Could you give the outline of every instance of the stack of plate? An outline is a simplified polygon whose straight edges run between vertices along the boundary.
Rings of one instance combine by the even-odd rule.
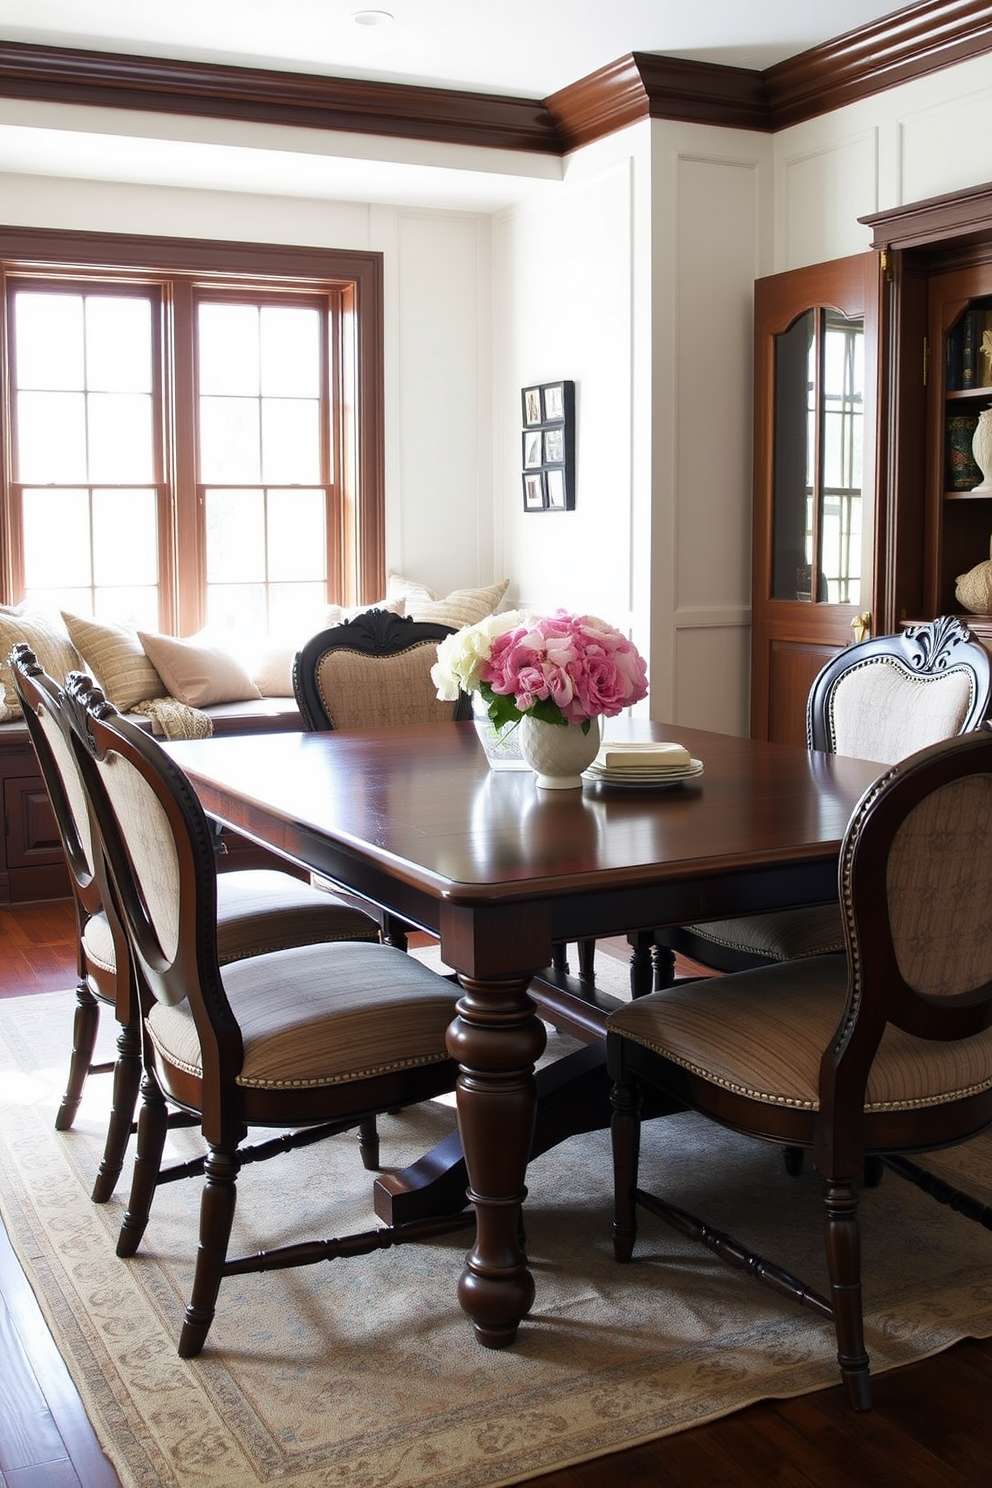
[[[633,789],[672,789],[703,774],[703,762],[691,758],[683,747],[674,743],[636,742],[602,745],[594,761],[584,773],[585,779],[613,787]]]

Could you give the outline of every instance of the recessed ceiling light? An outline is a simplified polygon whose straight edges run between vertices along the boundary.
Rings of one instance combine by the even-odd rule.
[[[394,17],[392,13],[382,10],[362,10],[352,14],[352,19],[357,25],[373,27],[388,25],[393,21]]]

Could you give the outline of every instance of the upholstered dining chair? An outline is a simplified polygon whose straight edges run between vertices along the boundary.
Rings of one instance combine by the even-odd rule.
[[[854,810],[844,841],[838,875],[846,954],[811,957],[706,980],[685,981],[633,1001],[607,1018],[607,1059],[614,1087],[615,1254],[621,1262],[632,1257],[639,1206],[660,1217],[776,1291],[833,1320],[840,1371],[855,1409],[870,1407],[869,1359],[864,1337],[857,1187],[866,1160],[873,1157],[987,1227],[989,1208],[935,1179],[906,1155],[963,1142],[992,1123],[992,774],[992,732],[985,728],[922,750],[883,774]],[[702,1220],[639,1188],[639,1090],[643,1084],[725,1126],[772,1143],[810,1150],[824,1186],[827,1297]],[[663,1145],[665,1126],[654,1123],[650,1136]]]
[[[374,608],[311,637],[296,656],[293,673],[294,692],[306,727],[312,730],[370,728],[471,719],[471,699],[463,695],[455,703],[439,701],[430,675],[438,643],[453,632],[450,626],[418,621]]]
[[[77,753],[108,865],[111,889],[129,943],[142,1015],[144,1072],[134,1175],[117,1254],[132,1255],[144,1233],[161,1168],[167,1100],[196,1118],[207,1147],[194,1280],[178,1343],[181,1357],[195,1357],[205,1343],[223,1277],[362,1254],[472,1222],[466,1213],[341,1238],[293,1244],[241,1259],[227,1258],[241,1165],[360,1124],[362,1120],[452,1091],[458,1068],[446,1051],[446,1037],[460,989],[394,947],[362,941],[302,945],[221,964],[217,920],[218,875],[209,822],[188,779],[158,743],[114,708],[87,678],[73,672],[66,681],[67,703]],[[275,1127],[287,1134],[250,1150],[243,1146],[249,1127]]]
[[[871,638],[842,650],[820,670],[807,698],[807,742],[808,748],[892,764],[925,745],[975,729],[988,716],[990,701],[990,660],[987,650],[956,617],[941,617],[894,635]],[[792,909],[656,930],[634,945],[642,968],[640,990],[671,982],[676,951],[711,969],[730,972],[795,958],[843,951],[844,943],[840,909],[836,903],[804,909]],[[653,941],[655,966],[652,973],[646,942]]]
[[[379,609],[373,609],[318,633],[307,641],[294,660],[293,687],[305,727],[311,731],[377,728],[440,723],[471,718],[471,699],[464,694],[454,703],[440,701],[429,672],[436,661],[438,643],[453,632],[451,626],[417,621]],[[381,931],[384,942],[405,950],[408,944],[408,927],[395,916],[381,911]],[[377,908],[355,899],[374,915]]]
[[[69,1075],[55,1123],[59,1131],[71,1128],[89,1072],[114,1070],[114,1090],[105,1148],[91,1194],[95,1202],[106,1202],[118,1181],[131,1132],[140,1078],[140,1043],[133,986],[125,936],[106,893],[101,861],[73,748],[60,685],[43,671],[29,647],[21,642],[10,654],[11,673],[53,810],[68,869],[77,925],[77,997]],[[318,891],[287,872],[267,869],[238,869],[220,875],[218,882],[218,938],[220,959],[227,962],[292,945],[343,939],[378,940],[376,921],[337,897]],[[93,1065],[101,1005],[112,1006],[120,1027],[115,1060],[107,1065]],[[379,1165],[375,1120],[368,1121],[361,1131],[361,1154],[367,1168]]]

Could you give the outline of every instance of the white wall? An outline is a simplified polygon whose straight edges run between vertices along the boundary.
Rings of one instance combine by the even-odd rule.
[[[572,156],[557,199],[502,215],[495,228],[497,439],[496,482],[497,564],[511,574],[515,600],[531,607],[583,607],[627,628],[650,662],[649,712],[656,718],[737,732],[746,731],[750,565],[751,285],[771,252],[770,141],[740,132],[645,122]],[[520,387],[562,377],[576,380],[577,488],[575,512],[524,513],[520,489]]]
[[[992,181],[992,56],[983,56],[781,132],[775,138],[775,272],[865,251],[870,247],[870,233],[856,220],[860,216]]]

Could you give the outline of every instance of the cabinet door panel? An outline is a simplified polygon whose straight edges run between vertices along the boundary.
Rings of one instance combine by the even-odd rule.
[[[4,804],[7,832],[7,865],[10,869],[58,863],[62,861],[62,849],[55,819],[46,789],[40,778],[15,778],[4,781]]]
[[[820,664],[853,639],[852,621],[864,612],[877,611],[878,574],[874,548],[877,518],[876,437],[878,414],[877,352],[880,299],[878,256],[871,253],[758,280],[755,295],[755,442],[752,615],[751,732],[756,737],[801,742],[805,736],[805,697]]]

